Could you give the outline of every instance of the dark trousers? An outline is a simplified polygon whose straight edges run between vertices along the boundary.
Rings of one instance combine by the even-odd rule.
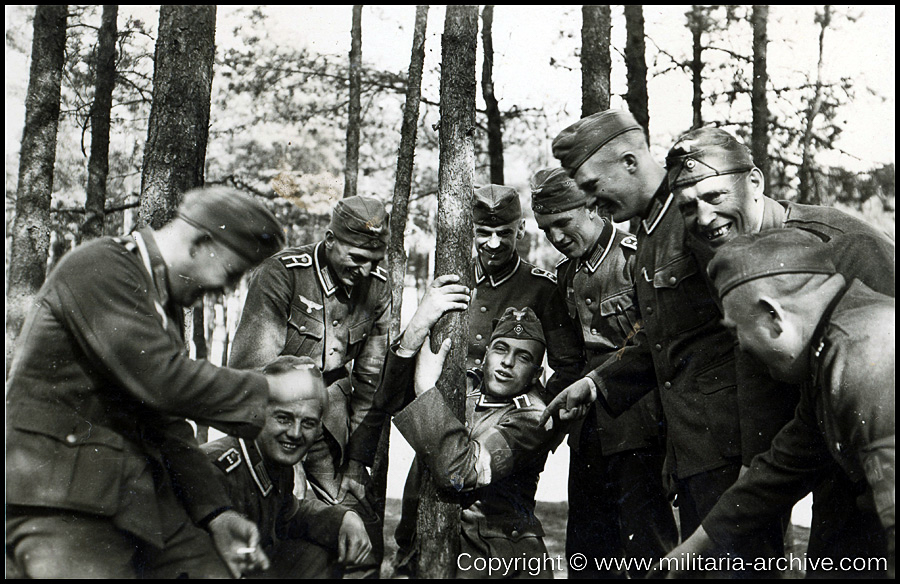
[[[566,539],[566,555],[582,554],[588,559],[583,570],[569,569],[569,578],[641,578],[648,570],[634,563],[627,573],[616,559],[633,558],[655,563],[677,544],[677,531],[672,510],[662,486],[663,453],[658,449],[647,448],[627,451],[606,456],[602,453],[594,416],[588,416],[582,428],[578,449],[571,450],[568,491],[568,517]],[[608,565],[603,560],[612,560]]]

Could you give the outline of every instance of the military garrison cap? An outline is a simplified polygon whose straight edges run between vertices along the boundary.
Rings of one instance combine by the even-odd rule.
[[[561,163],[570,176],[574,176],[575,172],[590,158],[605,145],[618,136],[627,132],[643,129],[629,112],[616,109],[609,109],[583,118],[565,129],[553,140],[552,145],[553,154]]]
[[[667,155],[666,162],[669,186],[672,190],[689,186],[710,177],[745,172],[755,168],[749,149],[728,132],[718,128],[706,127],[690,131],[678,139]]]
[[[473,223],[494,227],[508,224],[522,218],[522,212],[518,192],[510,187],[491,184],[475,190],[473,200]]]
[[[590,199],[567,174],[563,168],[539,170],[531,179],[532,209],[536,214],[546,215],[559,213],[580,207],[586,204]]]
[[[209,234],[212,239],[224,245],[253,264],[258,263],[277,252],[284,246],[285,238],[283,231],[274,215],[259,202],[251,197],[231,188],[223,187],[204,187],[191,190],[185,193],[182,203],[176,213],[176,217],[196,228]]]
[[[536,340],[546,347],[546,342],[540,321],[534,312],[530,307],[519,309],[508,307],[497,322],[491,335],[491,342],[498,338],[511,338],[527,340]]]
[[[832,274],[836,273],[836,269],[830,257],[829,246],[818,237],[804,230],[789,228],[776,228],[738,237],[728,242],[719,249],[708,267],[708,272],[721,298],[738,286],[759,278],[795,273]]]
[[[355,196],[340,200],[335,206],[332,215],[332,219],[328,228],[334,235],[338,239],[353,246],[366,249],[380,249],[386,247],[389,239],[389,217],[382,202],[375,198],[363,196]]]

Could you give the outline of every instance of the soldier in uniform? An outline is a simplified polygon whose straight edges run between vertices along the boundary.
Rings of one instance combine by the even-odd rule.
[[[592,404],[583,423],[577,423],[570,429],[569,509],[565,552],[570,559],[575,553],[597,558],[629,558],[653,560],[666,554],[677,542],[677,527],[662,482],[664,431],[658,392],[653,391],[615,420],[602,408]],[[562,168],[538,171],[532,179],[532,205],[538,225],[553,245],[566,256],[557,266],[558,284],[572,318],[578,322],[589,370],[595,369],[621,349],[638,327],[631,270],[636,247],[636,239],[598,214],[585,194]],[[588,561],[588,567],[569,576],[582,578],[625,577],[626,570],[601,570],[599,565]],[[636,565],[630,572],[630,577],[642,577],[645,571]]]
[[[294,495],[294,467],[306,454],[321,432],[321,422],[328,398],[318,366],[308,357],[281,356],[263,369],[269,383],[269,399],[265,424],[256,441],[230,436],[203,445],[202,449],[220,471],[219,477],[235,508],[258,525],[261,536],[260,546],[272,563],[260,576],[267,578],[317,578],[340,577],[340,564],[358,564],[372,548],[362,519],[354,512],[341,505],[328,505],[313,498],[298,500]]]
[[[192,361],[184,352],[182,309],[195,303],[206,293],[220,291],[284,244],[284,235],[274,216],[256,201],[229,188],[189,190],[172,221],[158,230],[142,229],[123,237],[105,237],[81,245],[65,255],[44,283],[18,340],[7,387],[7,563],[19,576],[48,578],[225,577],[264,559],[257,555],[242,559],[236,552],[239,547],[254,546],[259,537],[254,525],[231,510],[225,491],[208,485],[216,470],[200,452],[186,417],[251,440],[263,426],[268,390],[266,379],[259,373],[218,368],[205,361]]]
[[[230,366],[241,368],[261,367],[279,355],[310,356],[322,369],[329,396],[329,405],[323,420],[324,432],[305,459],[303,468],[314,493],[319,499],[331,504],[342,502],[358,512],[366,522],[374,550],[360,571],[377,571],[383,546],[379,519],[365,491],[365,469],[357,461],[347,460],[345,449],[350,434],[360,423],[371,407],[387,349],[391,299],[387,273],[379,264],[384,257],[389,235],[387,214],[382,203],[374,198],[357,196],[341,200],[336,205],[323,241],[285,250],[265,261],[253,274],[229,361]]]
[[[667,426],[666,475],[672,479],[683,533],[690,533],[737,477],[741,467],[740,430],[736,397],[735,340],[721,324],[721,314],[700,265],[686,245],[683,219],[674,206],[664,170],[651,156],[642,128],[627,111],[608,110],[586,117],[561,132],[553,141],[554,155],[580,188],[595,199],[598,209],[609,213],[616,222],[640,218],[633,276],[641,329],[616,359],[609,360],[554,399],[544,417],[597,399],[614,414],[622,412],[652,388],[658,387]],[[757,557],[782,555],[781,528],[775,523],[756,539],[761,549],[734,546],[726,552]]]
[[[894,297],[894,243],[868,224],[835,208],[773,200],[764,194],[765,179],[751,159],[749,149],[726,131],[716,128],[700,128],[683,135],[668,152],[667,161],[669,183],[689,234],[690,245],[702,265],[725,243],[741,235],[774,228],[799,229],[812,234],[828,244],[837,271],[849,281],[855,278],[879,293]],[[764,364],[739,348],[736,353],[738,401],[743,465],[747,468],[755,455],[768,451],[774,437],[793,417],[800,398],[800,386],[773,379]],[[814,491],[813,518],[807,554],[809,558],[859,558],[869,545],[867,536],[878,524],[868,515],[848,512],[865,486],[851,483],[835,463],[831,472]]]
[[[432,473],[440,488],[458,496],[462,507],[460,545],[456,578],[511,577],[553,577],[547,566],[542,525],[534,513],[537,483],[548,454],[561,440],[561,433],[543,431],[537,423],[544,406],[538,384],[545,342],[540,321],[528,307],[522,309],[508,308],[492,333],[481,370],[470,370],[467,376],[466,423],[459,421],[434,385],[442,367],[428,367],[419,362],[415,386],[416,399],[395,416],[394,423]],[[475,560],[490,558],[503,559],[510,568],[502,574],[489,574],[484,563]],[[445,341],[441,354],[446,355],[450,345]]]
[[[835,462],[851,483],[864,484],[863,496],[846,502],[848,515],[869,515],[879,527],[864,534],[868,548],[852,562],[835,562],[836,569],[854,576],[894,576],[895,421],[894,390],[895,361],[894,300],[838,273],[831,259],[833,252],[818,236],[796,229],[776,229],[734,238],[719,249],[708,270],[722,300],[726,324],[734,330],[742,348],[763,361],[774,378],[801,386],[801,397],[794,417],[776,436],[769,450],[754,458],[749,469],[709,512],[699,529],[670,555],[678,558],[683,552],[704,553],[717,543],[739,537],[773,516],[788,510],[812,489]]]

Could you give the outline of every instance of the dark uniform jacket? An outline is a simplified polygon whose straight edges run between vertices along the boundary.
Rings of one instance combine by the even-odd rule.
[[[7,398],[7,504],[82,512],[109,518],[117,527],[159,547],[178,528],[185,515],[174,511],[173,489],[180,494],[194,521],[200,521],[227,504],[225,491],[179,480],[185,468],[194,477],[212,477],[216,472],[198,448],[185,417],[252,439],[263,425],[268,394],[266,378],[257,373],[218,368],[205,361],[191,361],[184,353],[181,324],[182,309],[169,300],[166,269],[150,231],[141,231],[131,237],[97,239],[68,252],[49,275],[22,330],[10,373]]]
[[[516,253],[505,268],[491,276],[485,274],[479,260],[475,259],[475,285],[468,311],[470,332],[466,364],[467,369],[480,367],[493,330],[493,322],[501,317],[507,307],[531,307],[541,322],[543,332],[547,342],[547,353],[548,365],[555,373],[546,385],[548,393],[554,396],[567,386],[579,378],[584,365],[584,359],[575,324],[570,317],[558,292],[554,275],[522,260]]]
[[[895,409],[894,382],[895,368],[894,301],[856,281],[837,296],[821,319],[810,346],[811,380],[802,386],[801,397],[795,416],[776,436],[769,450],[754,459],[750,469],[723,496],[703,521],[703,526],[713,540],[719,541],[750,530],[772,516],[786,511],[814,487],[822,471],[835,461],[851,481],[868,485],[859,513],[877,513],[886,535],[892,538],[894,529]],[[886,538],[872,534],[868,557],[886,557]]]
[[[480,372],[470,372],[466,404],[466,425],[457,419],[437,389],[432,389],[417,398],[394,417],[394,423],[429,469],[438,487],[460,494],[462,508],[461,524],[464,540],[481,542],[489,547],[484,557],[542,557],[546,552],[542,541],[543,531],[541,523],[534,513],[537,484],[548,454],[561,440],[561,434],[543,430],[537,423],[545,405],[535,390],[507,400],[494,400],[480,392]]]
[[[348,290],[342,286],[325,260],[324,242],[284,250],[264,261],[253,274],[229,362],[229,366],[241,368],[261,367],[279,355],[310,356],[322,367],[329,394],[329,404],[322,423],[343,449],[351,431],[357,427],[371,407],[385,357],[390,320],[391,294],[386,272],[379,267],[371,272],[370,277]],[[352,373],[347,370],[352,361]]]
[[[569,315],[578,325],[579,336],[585,349],[589,371],[597,368],[623,348],[639,327],[632,272],[636,249],[636,239],[607,221],[600,237],[583,259],[573,260],[565,259],[557,265],[557,276],[560,293],[564,296]],[[650,446],[659,446],[664,435],[661,409],[658,393],[653,391],[615,419],[601,407],[593,407],[591,415],[596,416],[601,448],[604,455]],[[581,424],[574,424],[570,434],[570,446],[577,448]]]
[[[654,196],[650,211],[638,230],[634,278],[641,326],[636,341],[589,375],[600,384],[605,383],[608,393],[597,397],[615,414],[621,412],[658,385],[667,427],[667,471],[680,479],[721,467],[740,454],[740,429],[738,418],[734,356],[735,341],[721,323],[722,315],[708,286],[706,277],[686,244],[683,219],[673,203],[673,198],[664,180]]]
[[[201,446],[203,451],[219,470],[218,477],[236,511],[244,515],[258,526],[264,551],[270,556],[279,541],[289,539],[303,539],[330,549],[337,549],[339,532],[344,515],[349,509],[339,505],[331,506],[315,499],[298,500],[293,494],[294,476],[292,467],[278,468],[266,464],[253,441],[228,436]]]

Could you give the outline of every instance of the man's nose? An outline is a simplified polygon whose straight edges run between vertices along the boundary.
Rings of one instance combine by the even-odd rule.
[[[702,226],[707,226],[713,223],[716,216],[715,206],[703,201],[697,201],[696,216],[698,224]]]
[[[496,234],[492,234],[488,240],[485,244],[487,248],[492,249],[496,249],[500,246],[501,242],[500,238]]]
[[[301,421],[296,421],[291,424],[287,431],[287,436],[293,440],[299,440],[302,436],[302,430]]]

